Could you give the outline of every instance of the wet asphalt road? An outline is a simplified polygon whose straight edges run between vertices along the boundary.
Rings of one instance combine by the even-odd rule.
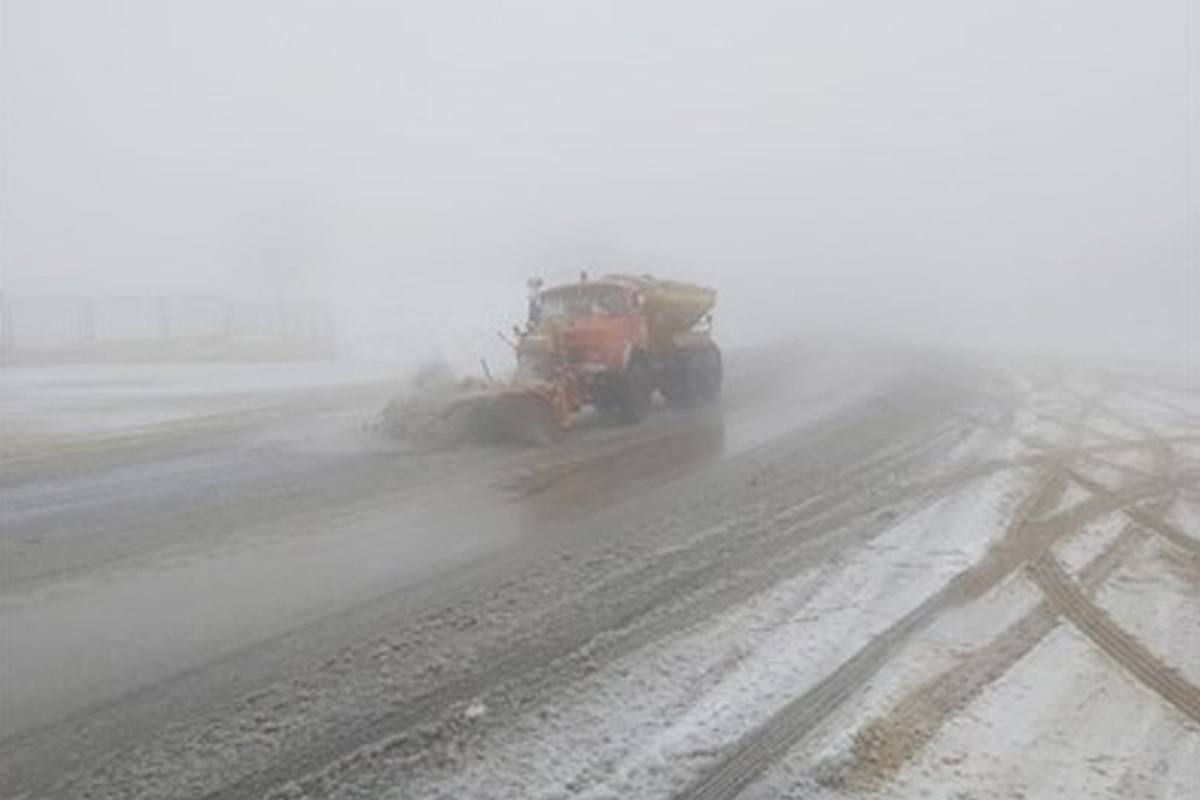
[[[849,530],[872,519],[898,476],[918,473],[964,433],[958,412],[979,400],[977,373],[958,363],[889,358],[846,364],[775,354],[732,365],[723,413],[662,414],[635,430],[588,423],[561,448],[420,452],[380,440],[362,427],[371,410],[367,405],[277,419],[232,435],[176,438],[127,458],[43,460],[34,471],[8,471],[0,484],[5,523],[0,540],[0,782],[5,796],[256,797],[320,769],[358,749],[431,723],[456,704],[502,683],[535,695],[547,681],[570,679],[573,658],[613,631],[649,625],[616,650],[634,648],[750,595],[774,579],[768,566],[807,557],[763,519],[817,498],[798,515],[818,531]],[[901,489],[885,502],[907,502]]]

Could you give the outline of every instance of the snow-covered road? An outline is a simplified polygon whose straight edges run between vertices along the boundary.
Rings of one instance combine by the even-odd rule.
[[[18,446],[0,470],[0,794],[7,797],[629,798],[1189,796],[1200,783],[1200,388],[1189,374],[1162,370],[973,361],[929,353],[816,348],[747,352],[730,359],[724,414],[664,414],[635,430],[587,426],[560,449],[419,452],[380,441],[362,428],[378,400],[379,382],[295,375],[231,396],[183,398],[203,423],[156,418],[131,446],[127,427],[148,401],[99,403],[118,432],[87,424],[89,403],[39,404],[37,379],[7,411],[10,428],[34,419],[57,444],[40,458]]]

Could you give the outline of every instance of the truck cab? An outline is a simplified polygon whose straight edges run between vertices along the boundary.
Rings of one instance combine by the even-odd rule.
[[[560,359],[572,368],[588,375],[624,370],[631,356],[646,349],[649,335],[640,292],[634,287],[611,281],[589,281],[543,290],[538,299],[538,320],[530,332],[551,337]]]
[[[616,275],[543,289],[532,281],[528,324],[518,343],[518,378],[569,387],[570,406],[590,405],[628,421],[637,421],[650,412],[653,392],[660,392],[669,405],[685,406],[714,401],[720,385],[720,356],[707,331],[696,329],[715,302],[715,293],[702,287],[635,276]]]

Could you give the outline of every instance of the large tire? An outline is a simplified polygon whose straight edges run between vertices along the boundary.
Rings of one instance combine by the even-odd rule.
[[[700,403],[706,405],[715,403],[719,400],[723,378],[723,368],[721,351],[714,345],[705,348],[697,353],[697,357],[691,359],[696,362],[695,383],[695,389],[697,398]]]
[[[668,406],[673,409],[687,409],[696,406],[698,402],[698,395],[696,383],[696,369],[691,353],[682,350],[675,357],[668,368],[662,391],[665,400]]]
[[[663,390],[664,397],[671,408],[685,409],[712,404],[719,399],[722,377],[721,352],[714,346],[705,346],[679,352],[670,367]]]
[[[605,376],[601,383],[593,388],[591,400],[594,409],[601,415],[611,421],[620,418],[623,383],[620,376]]]
[[[648,416],[652,408],[652,399],[653,387],[649,368],[644,359],[637,357],[631,359],[621,378],[618,411],[620,420],[628,425],[640,422]]]

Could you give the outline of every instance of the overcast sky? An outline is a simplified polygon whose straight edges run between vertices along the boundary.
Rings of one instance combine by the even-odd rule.
[[[525,276],[569,277],[581,266],[635,268],[710,282],[722,291],[721,324],[741,333],[833,323],[937,340],[1029,344],[1196,358],[1199,310],[1200,5],[1194,1],[966,2],[451,2],[252,0],[1,0],[2,195],[0,205],[0,287],[14,294],[219,290],[272,291],[286,280],[292,291],[369,304],[422,289],[432,298],[461,281],[493,294],[506,286],[519,305]]]

